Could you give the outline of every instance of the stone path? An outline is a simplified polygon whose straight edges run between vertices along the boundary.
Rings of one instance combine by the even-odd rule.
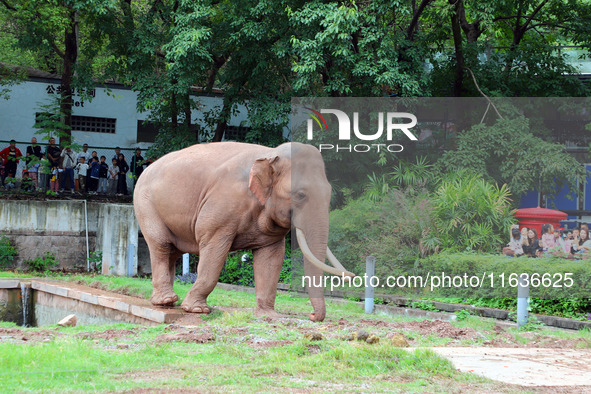
[[[450,360],[457,369],[463,372],[469,372],[495,380],[507,383],[525,386],[587,386],[591,392],[591,349],[559,349],[537,348],[495,348],[453,347],[432,347],[431,350]]]

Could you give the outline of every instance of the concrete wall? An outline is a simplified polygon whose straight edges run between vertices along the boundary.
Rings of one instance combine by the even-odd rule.
[[[39,201],[28,200],[18,201],[3,200],[0,205],[0,234],[6,234],[16,246],[18,255],[14,263],[16,268],[26,268],[25,260],[41,257],[48,253],[54,254],[60,263],[59,267],[69,270],[86,270],[87,265],[86,236],[86,222],[88,226],[89,251],[101,251],[103,255],[102,267],[104,273],[121,276],[138,274],[138,255],[146,256],[146,252],[138,249],[138,227],[132,204],[87,203],[87,223],[85,219],[85,201],[77,200],[59,201],[55,200]],[[149,260],[142,263],[149,265]]]

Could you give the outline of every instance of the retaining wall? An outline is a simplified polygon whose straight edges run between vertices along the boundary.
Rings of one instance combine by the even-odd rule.
[[[89,252],[102,251],[102,273],[120,276],[135,275],[149,272],[149,259],[144,259],[148,252],[139,248],[147,248],[145,242],[139,243],[138,238],[139,230],[132,204],[117,204],[88,202],[86,216],[84,200],[47,200],[43,201],[25,200],[16,201],[2,200],[0,204],[0,234],[6,235],[16,246],[18,254],[14,261],[14,267],[20,269],[27,268],[25,261],[51,253],[55,255],[60,264],[59,268],[70,270],[86,270],[87,262],[86,231],[88,227]],[[142,256],[142,261],[138,265],[138,256]]]

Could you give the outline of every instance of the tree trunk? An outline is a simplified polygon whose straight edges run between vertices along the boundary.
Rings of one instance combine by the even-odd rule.
[[[78,53],[77,30],[78,32],[77,11],[71,10],[69,14],[69,25],[66,29],[64,38],[65,46],[63,69],[61,81],[60,111],[64,127],[60,136],[60,144],[68,145],[71,144],[72,106],[73,108],[72,89],[72,84],[74,73],[74,69],[77,59]]]
[[[454,81],[453,95],[456,97],[460,97],[462,93],[463,87],[464,63],[464,58],[462,46],[462,39],[460,21],[459,12],[459,8],[461,4],[461,0],[449,0],[450,4],[455,4],[455,8],[451,16],[451,21],[456,61],[456,67]]]

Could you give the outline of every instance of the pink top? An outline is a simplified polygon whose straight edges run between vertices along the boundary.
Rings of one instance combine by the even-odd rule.
[[[547,233],[543,235],[542,236],[542,247],[546,249],[548,249],[556,246],[554,235],[553,233]]]

